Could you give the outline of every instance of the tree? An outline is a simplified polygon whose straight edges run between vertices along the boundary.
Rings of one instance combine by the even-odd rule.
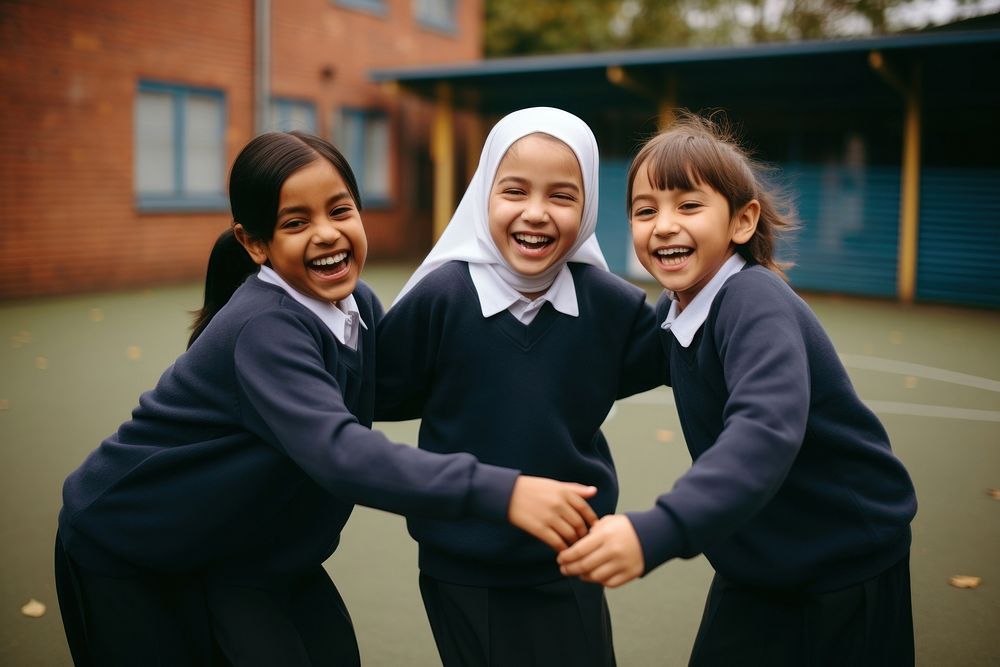
[[[485,50],[488,56],[558,53],[651,47],[740,44],[882,34],[943,21],[940,15],[929,14],[923,0],[486,0]],[[953,17],[972,16],[990,11],[991,0],[959,0]]]

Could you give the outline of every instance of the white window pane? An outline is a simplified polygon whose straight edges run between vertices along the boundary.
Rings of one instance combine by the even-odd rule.
[[[364,168],[364,173],[362,177],[363,187],[366,196],[383,199],[388,198],[389,192],[389,131],[387,119],[379,117],[369,117],[369,121],[365,129],[364,146],[365,151]]]
[[[416,0],[415,6],[417,15],[420,20],[439,26],[451,26],[454,22],[454,4],[453,0]]]
[[[352,169],[357,169],[363,156],[362,149],[362,134],[363,124],[361,116],[355,113],[343,113],[337,132],[337,146],[351,165]]]
[[[207,96],[189,95],[187,99],[185,125],[184,150],[184,194],[218,194],[223,192],[224,153],[222,119],[222,102],[219,98]]]
[[[316,133],[314,118],[311,108],[307,105],[300,104],[290,105],[289,114],[288,130],[299,130],[311,133]]]
[[[136,117],[136,145],[135,177],[137,191],[142,194],[171,194],[175,191],[174,174],[174,132],[173,97],[170,93],[150,92],[143,91],[138,94]]]

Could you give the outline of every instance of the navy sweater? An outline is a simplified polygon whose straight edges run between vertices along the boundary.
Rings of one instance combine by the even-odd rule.
[[[668,331],[660,330],[679,416],[693,465],[649,511],[629,514],[642,544],[647,571],[673,557],[690,557],[703,552],[723,578],[750,586],[823,592],[858,583],[885,570],[909,553],[910,522],[917,508],[910,477],[892,452],[883,425],[857,396],[833,346],[812,311],[776,274],[759,266],[747,267],[727,280],[713,302],[707,320],[685,350]],[[658,322],[664,320],[670,302],[664,296],[657,305]]]
[[[526,473],[597,486],[598,495],[590,501],[599,515],[615,511],[618,489],[612,456],[600,427],[616,399],[660,385],[665,365],[655,332],[654,314],[642,291],[610,273],[582,264],[570,264],[579,303],[579,318],[561,314],[547,303],[527,327],[506,310],[485,319],[466,262],[450,262],[430,274],[387,313],[378,330],[378,379],[376,420],[421,419],[419,447],[434,452],[470,452],[484,462],[515,467]],[[409,532],[420,544],[421,571],[442,581],[475,586],[532,585],[560,578],[552,549],[517,529],[473,519],[449,520],[409,517]]]
[[[368,331],[362,329],[357,352],[339,344],[320,319],[277,287],[252,277],[239,289],[192,346],[163,375],[154,389],[144,394],[132,416],[66,479],[59,531],[67,552],[83,567],[111,574],[148,570],[163,572],[218,571],[222,576],[260,580],[294,574],[331,556],[355,502],[394,512],[453,518],[468,514],[503,522],[517,472],[480,464],[470,455],[435,457],[410,446],[394,444],[370,428],[374,403],[374,331],[383,309],[369,288],[360,282],[354,294]]]

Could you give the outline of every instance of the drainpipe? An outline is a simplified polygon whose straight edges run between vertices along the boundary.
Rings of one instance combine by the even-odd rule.
[[[909,85],[902,81],[886,63],[880,51],[872,51],[869,55],[869,64],[889,85],[902,95],[905,104],[901,177],[899,242],[897,272],[897,297],[902,303],[914,303],[918,254],[921,132],[921,73],[919,64],[914,64]]]
[[[270,99],[270,0],[254,0],[254,73],[253,77],[254,87],[253,91],[254,109],[254,135],[258,135],[266,131],[269,123]]]

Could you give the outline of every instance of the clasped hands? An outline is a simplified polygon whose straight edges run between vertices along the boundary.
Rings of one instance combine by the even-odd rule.
[[[564,576],[576,576],[583,580],[614,588],[625,584],[641,575],[644,570],[644,560],[640,543],[631,521],[625,515],[607,515],[599,519],[586,499],[594,496],[597,491],[596,487],[521,475],[515,484],[509,507],[509,518],[512,523],[545,543],[559,553],[557,561]]]

